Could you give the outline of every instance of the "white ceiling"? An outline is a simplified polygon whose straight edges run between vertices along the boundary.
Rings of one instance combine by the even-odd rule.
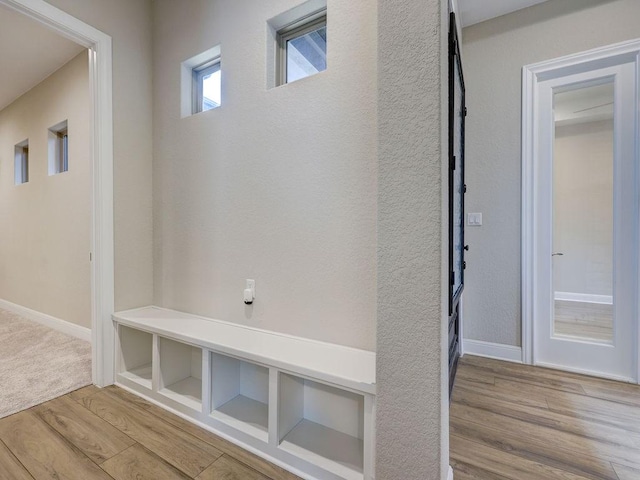
[[[611,81],[606,83],[587,87],[574,89],[554,94],[554,113],[556,126],[561,126],[595,121],[609,119],[613,118],[614,110],[614,83]]]
[[[0,111],[28,91],[80,53],[84,48],[64,38],[44,27],[35,21],[6,7],[0,6]]]
[[[547,1],[548,0],[458,0],[458,6],[460,10],[460,16],[462,24],[465,27],[497,17]]]

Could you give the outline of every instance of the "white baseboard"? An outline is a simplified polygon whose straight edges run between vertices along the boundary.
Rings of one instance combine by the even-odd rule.
[[[476,340],[464,339],[463,342],[463,355],[467,354],[485,357],[517,363],[522,363],[522,351],[521,347],[493,343]]]
[[[613,304],[613,297],[610,295],[606,295],[588,294],[568,292],[554,292],[554,299],[562,301],[570,301],[586,303],[607,304]]]
[[[0,299],[0,308],[6,310],[53,329],[91,343],[91,330],[89,329],[49,315]]]
[[[454,480],[454,474],[453,470],[451,466],[449,466],[448,480]]]

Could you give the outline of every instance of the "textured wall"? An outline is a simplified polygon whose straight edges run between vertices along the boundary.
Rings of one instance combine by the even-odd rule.
[[[375,346],[376,298],[376,250],[377,154],[376,7],[368,0],[328,0],[328,70],[312,77],[273,89],[267,89],[267,20],[301,3],[297,0],[215,0],[154,1],[154,169],[155,303],[166,307],[266,329],[374,350]],[[220,108],[185,118],[180,115],[180,64],[184,61],[219,44],[222,52],[223,99]],[[256,279],[256,300],[253,307],[245,307],[241,296],[247,278]]]
[[[89,259],[91,218],[90,205],[90,139],[89,134],[90,102],[88,52],[82,53],[0,112],[0,226],[0,299],[86,327],[91,328],[91,284]],[[52,177],[48,173],[48,128],[68,119],[69,145],[69,171]],[[14,185],[14,145],[29,138],[29,182],[18,186]]]
[[[443,179],[443,146],[442,126],[446,119],[446,90],[446,61],[447,2],[416,0],[397,2],[379,0],[379,74],[378,279],[377,380],[378,386],[377,445],[376,478],[380,480],[426,480],[446,478],[448,459],[448,410],[446,336],[444,306],[443,247]]]
[[[483,212],[484,227],[467,227],[467,239],[471,249],[467,256],[464,320],[465,338],[518,346],[521,342],[520,266],[521,190],[521,69],[525,65],[622,41],[640,37],[640,2],[633,0],[554,0],[464,29],[463,47],[464,71],[466,78],[468,115],[466,153],[468,190],[466,212]]]
[[[111,36],[113,40],[113,112],[114,134],[114,209],[115,263],[115,306],[118,310],[151,304],[153,296],[152,223],[152,96],[151,43],[151,0],[46,0],[50,3]]]

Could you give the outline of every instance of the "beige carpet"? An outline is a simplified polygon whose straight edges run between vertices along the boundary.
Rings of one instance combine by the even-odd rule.
[[[4,417],[75,390],[91,383],[91,347],[89,343],[45,327],[5,310],[0,309],[0,418]]]

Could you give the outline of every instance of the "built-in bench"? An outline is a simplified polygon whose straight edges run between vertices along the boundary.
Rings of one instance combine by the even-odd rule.
[[[375,409],[375,353],[267,331],[156,307],[147,307],[113,314],[118,329],[116,359],[117,384],[158,404],[305,478],[363,480],[373,480]]]

